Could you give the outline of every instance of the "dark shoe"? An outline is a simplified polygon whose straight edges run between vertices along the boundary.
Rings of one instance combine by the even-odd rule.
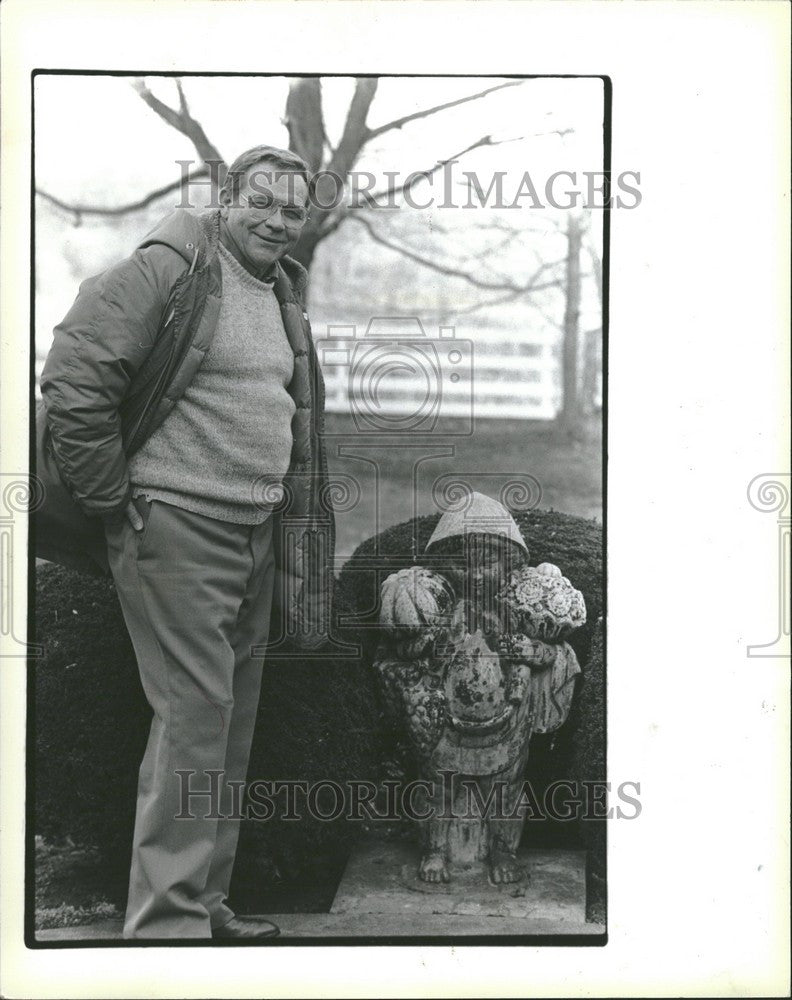
[[[226,924],[212,930],[212,939],[226,939],[253,940],[274,937],[280,934],[280,928],[271,922],[256,917],[246,916],[236,916]]]

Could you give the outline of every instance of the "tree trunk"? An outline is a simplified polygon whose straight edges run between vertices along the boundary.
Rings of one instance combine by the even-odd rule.
[[[322,168],[324,145],[326,140],[322,110],[321,84],[319,80],[297,80],[291,86],[287,103],[286,122],[290,138],[290,148],[304,158],[314,174]],[[341,184],[347,184],[349,174],[369,136],[369,130],[366,123],[369,109],[376,93],[378,80],[374,78],[359,78],[356,82],[355,91],[349,107],[342,136],[327,165],[327,172],[336,177]],[[325,209],[318,203],[312,206],[309,219],[291,256],[302,264],[309,272],[318,245],[332,229],[326,226],[328,219],[338,208]]]
[[[581,397],[582,412],[585,417],[590,417],[601,407],[599,375],[602,365],[602,352],[601,348],[602,336],[602,330],[598,329],[588,331],[584,336],[582,387]]]
[[[570,213],[567,229],[568,248],[566,264],[566,298],[564,318],[562,363],[563,401],[559,424],[563,432],[569,437],[578,438],[582,436],[582,413],[580,401],[578,368],[579,340],[579,320],[581,291],[580,274],[580,257],[582,234],[580,220]]]
[[[304,266],[309,273],[316,250],[323,237],[319,230],[318,224],[314,223],[312,226],[313,219],[309,217],[309,221],[306,224],[298,242],[290,253],[290,256]]]
[[[295,80],[291,85],[287,99],[285,123],[289,133],[289,148],[304,159],[313,173],[321,168],[326,135],[323,117],[321,85],[319,78],[308,78]]]

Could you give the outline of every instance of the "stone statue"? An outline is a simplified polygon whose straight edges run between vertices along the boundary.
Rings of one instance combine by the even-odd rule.
[[[567,718],[580,666],[566,636],[586,621],[583,597],[553,564],[528,567],[528,548],[514,520],[500,503],[479,493],[471,493],[465,509],[444,513],[426,547],[422,564],[392,574],[382,584],[380,622],[384,630],[375,663],[389,709],[404,725],[420,765],[419,795],[413,803],[422,833],[422,855],[417,875],[426,883],[447,883],[453,875],[485,866],[493,884],[519,882],[525,875],[516,856],[525,817],[519,806],[531,734],[555,731]]]

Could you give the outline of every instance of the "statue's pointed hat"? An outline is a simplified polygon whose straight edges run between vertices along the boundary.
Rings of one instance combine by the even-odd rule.
[[[471,492],[467,497],[463,507],[445,512],[440,518],[426,547],[427,551],[436,543],[442,539],[474,533],[493,535],[500,535],[515,543],[528,553],[528,548],[513,517],[501,503],[479,492]]]

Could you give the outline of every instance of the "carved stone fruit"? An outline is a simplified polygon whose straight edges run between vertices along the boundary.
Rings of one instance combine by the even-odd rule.
[[[446,579],[439,574],[421,567],[410,567],[390,575],[384,582],[381,589],[380,623],[395,642],[397,654],[407,659],[419,657],[435,639],[439,631],[449,620],[454,604],[454,594]]]

